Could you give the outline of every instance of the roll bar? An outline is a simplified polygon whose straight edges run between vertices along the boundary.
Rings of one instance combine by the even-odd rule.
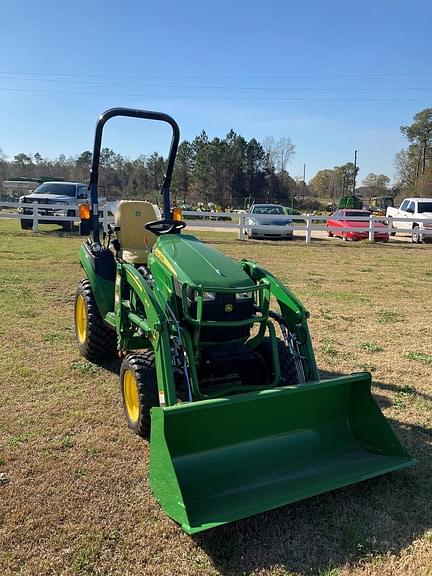
[[[122,107],[115,107],[107,110],[100,115],[96,125],[95,135],[89,185],[92,213],[92,230],[93,242],[100,243],[99,233],[98,200],[98,184],[101,146],[103,129],[106,122],[110,119],[117,116],[129,117],[160,121],[168,123],[171,127],[173,133],[169,152],[167,168],[161,190],[163,197],[163,214],[165,219],[170,219],[170,187],[174,165],[178,147],[180,135],[179,127],[174,119],[168,115],[163,113]]]

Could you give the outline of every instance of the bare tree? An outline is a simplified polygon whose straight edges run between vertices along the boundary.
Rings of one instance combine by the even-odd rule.
[[[372,196],[375,196],[386,191],[388,187],[390,182],[390,178],[386,175],[382,174],[369,173],[365,178],[362,183],[365,187],[369,188]]]
[[[269,164],[275,168],[278,173],[285,172],[287,165],[295,154],[295,146],[289,137],[284,137],[276,141],[273,136],[268,136],[262,141],[262,146],[267,156]]]
[[[276,158],[277,168],[279,172],[286,171],[287,165],[295,154],[295,145],[291,141],[290,137],[282,137],[276,144]]]
[[[262,141],[262,146],[267,156],[267,160],[269,167],[274,168],[276,163],[277,147],[276,143],[273,136],[268,136]]]

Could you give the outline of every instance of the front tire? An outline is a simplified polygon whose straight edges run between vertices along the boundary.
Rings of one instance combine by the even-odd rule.
[[[150,434],[151,424],[151,418],[150,411],[152,407],[159,406],[158,390],[156,373],[154,352],[150,350],[139,354],[135,353],[127,355],[122,362],[120,372],[120,390],[124,413],[129,427],[138,435],[144,438],[148,438]]]
[[[299,384],[299,377],[293,356],[284,342],[277,338],[277,345],[279,357],[280,373],[281,374],[279,386],[284,386]],[[261,343],[257,346],[256,351],[258,353],[263,357],[266,365],[270,382],[272,378],[273,367],[272,344],[271,338],[265,337]]]
[[[419,226],[418,225],[414,225],[412,229],[412,243],[419,244],[422,242]]]
[[[79,283],[76,291],[74,311],[76,337],[81,355],[91,362],[96,362],[111,359],[117,348],[117,339],[114,331],[105,325],[101,316],[89,281],[86,278]]]

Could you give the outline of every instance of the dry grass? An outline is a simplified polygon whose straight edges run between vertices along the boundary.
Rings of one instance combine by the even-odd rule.
[[[72,309],[75,286],[82,274],[76,259],[81,239],[52,231],[36,235],[18,232],[16,222],[0,222],[1,399],[0,406],[0,575],[218,575],[279,576],[298,575],[343,576],[351,575],[424,576],[432,574],[432,448],[431,444],[432,392],[431,331],[432,247],[350,244],[334,241],[279,243],[239,243],[227,235],[201,234],[223,251],[235,257],[253,257],[290,285],[311,311],[311,329],[319,366],[326,373],[344,373],[366,369],[373,371],[375,397],[401,439],[419,462],[415,469],[381,477],[198,535],[191,539],[161,512],[147,486],[147,445],[127,431],[119,402],[117,374],[86,363],[78,356],[73,334]]]

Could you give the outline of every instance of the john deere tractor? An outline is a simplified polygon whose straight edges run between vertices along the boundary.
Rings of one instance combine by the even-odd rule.
[[[105,111],[97,122],[89,187],[91,196],[91,236],[82,245],[79,259],[87,277],[78,284],[75,303],[76,334],[80,353],[90,361],[104,363],[118,353],[122,359],[120,371],[120,391],[127,423],[135,433],[150,440],[149,484],[166,513],[178,522],[186,532],[193,533],[414,464],[412,459],[400,444],[371,396],[371,374],[359,373],[320,382],[307,323],[308,313],[292,292],[262,266],[248,259],[237,262],[183,231],[185,224],[176,210],[171,211],[169,190],[179,138],[179,127],[171,117],[162,113],[120,108]],[[98,174],[103,126],[110,119],[121,115],[169,123],[173,134],[162,191],[163,212],[148,202],[120,201],[114,223],[101,238],[98,216]]]

